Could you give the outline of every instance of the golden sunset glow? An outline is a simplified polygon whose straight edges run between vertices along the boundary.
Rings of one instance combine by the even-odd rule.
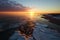
[[[35,13],[33,12],[29,12],[30,17],[33,18]]]
[[[37,11],[35,9],[31,9],[29,10],[28,11],[28,17],[32,20],[34,20],[36,16],[36,14],[39,14],[35,12]]]

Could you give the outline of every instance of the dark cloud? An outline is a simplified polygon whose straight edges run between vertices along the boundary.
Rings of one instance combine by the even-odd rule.
[[[0,11],[26,11],[24,10],[28,9],[19,3],[15,1],[5,0],[0,0]]]

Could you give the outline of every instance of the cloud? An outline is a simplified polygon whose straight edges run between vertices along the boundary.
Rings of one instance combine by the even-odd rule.
[[[19,3],[15,1],[5,0],[0,0],[0,11],[25,11],[29,8],[25,7]]]

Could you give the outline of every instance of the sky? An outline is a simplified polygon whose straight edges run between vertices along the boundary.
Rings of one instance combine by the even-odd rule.
[[[52,12],[50,13],[55,12],[60,13],[60,0],[14,0],[16,1],[24,6],[32,8],[36,8],[37,9],[41,12]]]

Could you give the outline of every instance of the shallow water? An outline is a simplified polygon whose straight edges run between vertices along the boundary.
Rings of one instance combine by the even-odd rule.
[[[46,28],[46,26],[42,26],[43,24],[38,23],[35,30],[33,34],[36,39],[37,40],[60,40],[60,33],[57,32],[50,29]]]
[[[35,25],[35,29],[34,29],[33,36],[28,39],[28,40],[35,40],[36,39],[36,40],[60,40],[60,33],[57,32],[56,30],[53,30],[54,29],[46,28],[46,27],[60,27],[60,26],[49,22],[49,20],[46,20],[47,19],[41,18],[37,20],[36,25]],[[19,32],[16,32],[9,39],[11,40],[25,40],[25,37],[22,36],[22,35],[19,34]],[[18,20],[15,20],[13,23],[11,23],[12,25],[10,27],[13,27],[13,28],[19,26],[20,23],[18,22]],[[3,29],[2,26],[6,24],[6,22],[3,21],[0,21],[0,29]],[[32,38],[34,37],[35,39]],[[1,22],[3,22],[1,23]],[[4,27],[6,27],[4,26]],[[13,26],[15,26],[13,27]],[[16,21],[17,21],[17,22]]]
[[[48,22],[50,21],[43,18],[40,18],[36,24],[36,27],[33,34],[36,39],[37,40],[60,40],[60,33],[53,29],[47,28],[45,27],[60,27],[60,25],[52,24],[54,23]]]

